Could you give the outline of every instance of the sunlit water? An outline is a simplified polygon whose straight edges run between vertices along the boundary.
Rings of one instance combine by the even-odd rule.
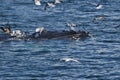
[[[98,3],[100,0],[63,0],[63,3],[59,4],[54,8],[48,8],[45,12],[44,8],[46,0],[42,0],[42,6],[35,6],[33,0],[0,0],[0,25],[3,26],[8,23],[11,25],[13,31],[15,29],[19,29],[33,33],[35,30],[35,28],[43,26],[48,30],[64,30],[66,23],[72,22],[80,25],[75,29],[80,29],[84,30],[84,28],[89,31],[91,36],[83,40],[53,40],[55,39],[49,40],[31,40],[27,41],[21,40],[6,40],[0,41],[0,80],[56,80],[120,80],[120,27],[116,28],[114,27],[120,24],[120,0],[102,0],[103,7],[97,11],[95,5],[91,5],[94,3]],[[96,19],[93,23],[94,17],[104,16],[104,19]]]

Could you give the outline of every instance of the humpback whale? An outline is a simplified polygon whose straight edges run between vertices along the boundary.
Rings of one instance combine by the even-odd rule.
[[[13,30],[12,32],[10,27],[0,27],[0,28],[2,32],[3,33],[8,35],[6,36],[10,35],[9,36],[8,38],[19,39],[27,39],[25,40],[30,39],[28,40],[32,39],[30,40],[37,39],[41,39],[39,40],[48,39],[66,39],[64,38],[72,39],[76,39],[85,37],[89,36],[89,32],[82,30],[84,31],[80,30],[77,31],[73,30],[63,30],[59,31],[57,30],[53,31],[50,31],[43,28],[45,27],[36,28],[35,32],[30,34],[29,34],[26,32],[24,32],[20,30]],[[1,36],[0,38],[2,38]]]

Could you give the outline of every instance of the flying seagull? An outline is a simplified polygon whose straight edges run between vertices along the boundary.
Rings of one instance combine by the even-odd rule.
[[[61,0],[54,0],[54,2],[47,2],[44,9],[45,11],[48,7],[52,7],[52,8],[56,6],[56,4],[58,4],[62,2]]]
[[[52,7],[52,8],[56,6],[54,3],[55,2],[47,2],[44,9],[45,11],[48,7]]]
[[[54,0],[54,4],[58,4],[62,2],[62,0]]]

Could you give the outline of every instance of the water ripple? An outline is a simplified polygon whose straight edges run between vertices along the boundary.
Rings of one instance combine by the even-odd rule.
[[[30,40],[26,41],[20,40],[10,40],[0,41],[0,80],[36,80],[107,80],[118,80],[120,79],[119,74],[120,76],[120,65],[119,61],[120,53],[119,55],[120,49],[120,39],[119,35],[120,33],[119,28],[115,28],[115,26],[119,25],[120,18],[119,0],[106,0],[102,1],[103,8],[99,10],[94,9],[97,6],[92,5],[92,3],[96,3],[96,4],[100,1],[90,0],[86,0],[82,1],[78,0],[66,0],[62,3],[58,5],[57,4],[55,8],[48,8],[48,10],[44,11],[43,9],[45,5],[46,0],[42,0],[42,6],[35,6],[32,0],[0,0],[0,14],[1,12],[0,19],[0,25],[3,26],[8,23],[11,25],[13,31],[15,29],[20,29],[31,33],[35,31],[35,29],[39,26],[44,26],[46,29],[51,30],[63,30],[67,27],[65,27],[66,23],[71,22],[75,23],[79,25],[76,29],[80,29],[89,31],[91,36],[83,40],[84,39],[76,40],[78,41],[72,40],[55,40],[57,39],[49,40]],[[93,21],[96,17],[100,17],[98,16],[102,16],[105,18],[102,20],[98,20],[94,22]]]

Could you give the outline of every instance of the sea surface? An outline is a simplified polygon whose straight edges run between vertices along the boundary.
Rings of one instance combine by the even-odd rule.
[[[36,27],[44,27],[48,30],[62,30],[69,29],[65,27],[67,23],[73,23],[77,24],[76,30],[85,30],[90,33],[90,37],[84,39],[76,40],[57,39],[43,40],[4,40],[0,41],[0,80],[120,80],[120,27],[117,25],[120,25],[120,0],[101,0],[101,4],[104,6],[100,9],[96,9],[96,4],[100,2],[99,0],[63,0],[63,3],[57,5],[53,8],[47,8],[47,10],[44,10],[45,4],[48,1],[53,1],[51,0],[41,0],[42,4],[41,6],[36,6],[32,0],[0,0],[0,26],[4,26],[7,24],[11,25],[12,30],[18,29],[32,33],[35,32]]]

